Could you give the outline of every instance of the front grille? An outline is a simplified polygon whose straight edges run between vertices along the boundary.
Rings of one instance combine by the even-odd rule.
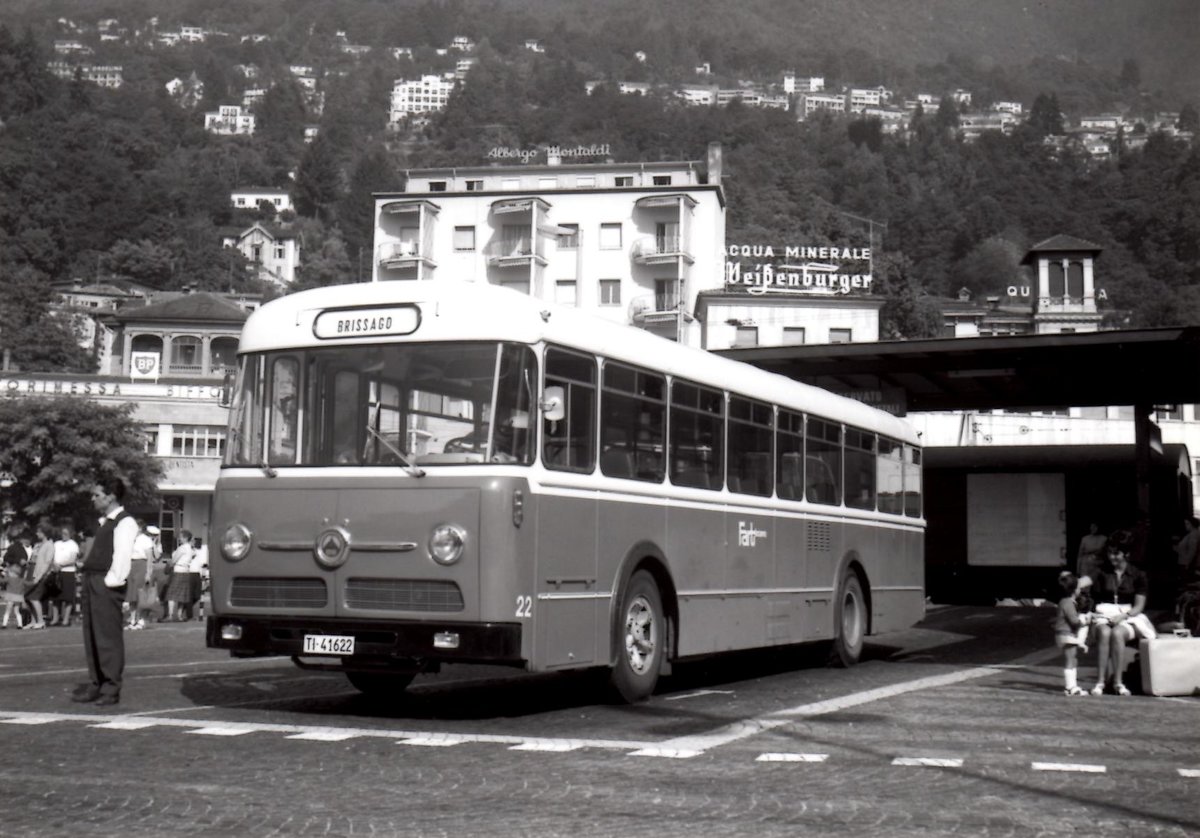
[[[327,585],[322,578],[271,578],[237,577],[233,579],[229,602],[235,607],[264,608],[321,608],[326,606],[328,601]]]
[[[449,612],[464,610],[464,603],[461,590],[456,583],[447,581],[370,578],[350,578],[345,589],[346,603],[349,607],[375,610]]]

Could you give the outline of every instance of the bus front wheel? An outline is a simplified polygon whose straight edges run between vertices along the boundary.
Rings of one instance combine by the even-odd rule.
[[[370,695],[383,696],[400,694],[407,688],[415,676],[416,672],[373,672],[347,671],[345,674],[351,685],[361,692]]]
[[[835,625],[835,637],[831,654],[831,662],[837,666],[848,667],[857,663],[861,655],[867,630],[867,608],[861,582],[857,574],[852,569],[845,569],[839,585],[834,615]]]
[[[618,697],[625,702],[633,703],[643,700],[652,694],[656,686],[663,658],[667,635],[664,613],[659,590],[652,576],[647,571],[639,571],[630,578],[620,612],[620,631],[617,661],[611,675],[611,684]]]

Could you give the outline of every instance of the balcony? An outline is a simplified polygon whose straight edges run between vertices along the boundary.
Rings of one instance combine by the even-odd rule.
[[[634,241],[631,250],[631,257],[636,264],[643,265],[655,265],[675,263],[681,259],[688,264],[694,263],[694,256],[684,248],[684,244],[679,236],[645,236]]]
[[[528,239],[504,240],[490,242],[484,246],[483,253],[489,266],[501,267],[524,266],[535,264],[543,266],[547,264],[547,260],[544,254],[544,242],[542,236]]]
[[[431,267],[436,267],[436,263],[429,254],[428,250],[415,241],[400,241],[381,244],[377,251],[377,258],[379,266],[386,269],[394,269],[411,267],[421,264]]]
[[[630,303],[630,313],[631,321],[636,325],[643,326],[659,323],[675,323],[684,311],[679,297],[673,293],[656,293],[633,298]]]

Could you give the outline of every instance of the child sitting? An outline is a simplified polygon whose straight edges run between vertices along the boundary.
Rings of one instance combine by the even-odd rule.
[[[1081,601],[1088,599],[1086,591],[1091,581],[1088,577],[1077,578],[1073,573],[1064,570],[1059,577],[1059,584],[1064,595],[1058,604],[1055,625],[1055,641],[1057,646],[1064,650],[1064,691],[1067,696],[1082,696],[1088,694],[1077,684],[1077,656],[1080,650],[1088,652],[1087,638],[1092,616]]]

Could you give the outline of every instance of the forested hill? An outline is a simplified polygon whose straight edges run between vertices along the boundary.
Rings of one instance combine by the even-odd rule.
[[[1192,0],[484,0],[109,0],[0,0],[0,18],[16,31],[28,24],[44,26],[58,19],[115,18],[138,25],[156,15],[161,28],[182,24],[270,34],[292,49],[294,60],[323,32],[344,31],[351,42],[377,46],[444,46],[454,34],[491,42],[500,49],[533,38],[564,46],[590,72],[617,72],[630,67],[635,49],[648,53],[650,70],[688,69],[708,61],[716,72],[730,77],[778,73],[785,68],[853,83],[898,86],[913,80],[935,82],[947,63],[971,63],[1000,83],[1013,85],[1009,98],[1028,99],[1051,80],[1068,108],[1073,95],[1063,87],[1073,76],[1106,69],[1114,73],[1127,58],[1139,60],[1145,89],[1195,101],[1200,89],[1200,4]]]
[[[284,220],[303,243],[300,286],[359,280],[372,259],[372,192],[395,190],[405,169],[434,165],[479,165],[491,146],[608,144],[617,160],[702,160],[710,140],[725,147],[729,241],[767,243],[825,240],[845,246],[873,245],[886,336],[921,337],[939,328],[933,300],[965,288],[991,296],[1025,280],[1019,260],[1031,244],[1061,233],[1089,240],[1103,248],[1097,273],[1110,322],[1134,326],[1200,324],[1200,151],[1194,142],[1162,134],[1116,137],[1111,160],[1099,161],[1065,137],[1061,112],[1083,104],[1175,111],[1188,131],[1200,126],[1197,98],[1147,89],[1149,67],[1178,42],[1165,34],[1157,52],[1126,53],[1145,33],[1132,30],[1094,64],[1039,54],[1055,38],[1031,39],[1025,49],[1040,56],[1018,65],[995,28],[1012,2],[814,0],[810,3],[752,0],[743,3],[509,0],[488,4],[354,0],[107,0],[102,11],[135,28],[154,13],[160,30],[190,25],[222,29],[226,36],[179,46],[96,43],[95,61],[122,65],[126,83],[114,90],[53,77],[47,68],[63,17],[96,27],[101,4],[76,0],[7,0],[13,14],[0,17],[0,324],[0,345],[20,353],[26,369],[80,365],[69,336],[56,342],[45,312],[52,281],[125,279],[164,289],[248,287],[248,274],[238,251],[221,247],[221,230],[258,221],[258,212],[232,209],[229,192],[243,186],[288,188],[299,215]],[[887,135],[878,120],[822,115],[798,123],[794,112],[745,106],[693,107],[665,93],[623,96],[607,85],[587,94],[585,80],[642,77],[672,86],[687,81],[699,61],[711,61],[717,84],[739,78],[778,79],[783,69],[826,74],[828,83],[888,84],[904,91],[969,89],[984,101],[1005,97],[1025,103],[1024,121],[1011,135],[985,134],[972,144],[961,140],[954,106],[916,114],[903,132]],[[460,34],[477,40],[476,64],[430,124],[386,128],[393,80],[454,69],[455,54],[436,53]],[[204,132],[204,113],[237,101],[249,83],[234,67],[251,64],[261,69],[254,136],[224,137]],[[1099,4],[1133,16],[1133,3],[1031,2],[1028,17],[1044,27],[1075,9],[1081,33],[1104,28],[1082,11]],[[317,109],[289,68],[297,62],[318,68],[325,107]],[[190,103],[169,97],[164,84],[193,74],[204,83],[204,98]],[[399,60],[382,48],[354,57],[337,48],[346,42],[414,48],[414,58]],[[991,43],[992,49],[939,60],[934,36],[961,45]],[[1186,30],[1181,10],[1194,0],[1145,3]],[[912,62],[878,45],[912,39]],[[924,10],[924,24],[900,24],[894,16],[901,9]],[[241,41],[249,33],[271,35],[262,44]],[[543,54],[524,48],[528,39],[542,40]],[[314,124],[319,134],[306,145],[305,128]]]

